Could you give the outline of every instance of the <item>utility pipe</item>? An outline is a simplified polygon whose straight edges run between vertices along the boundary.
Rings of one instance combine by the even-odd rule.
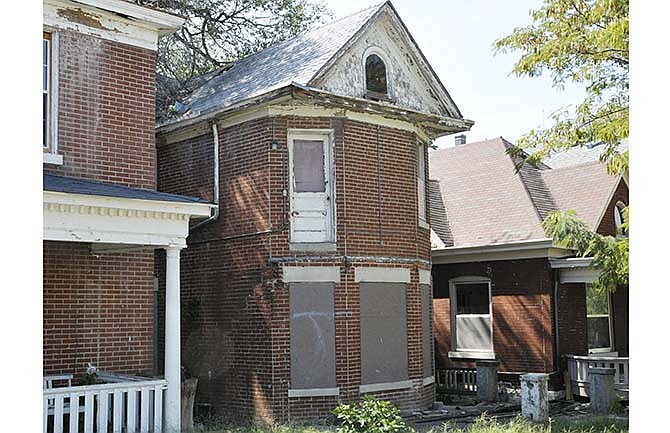
[[[197,229],[218,219],[220,214],[219,197],[219,137],[217,123],[212,121],[212,128],[214,148],[214,168],[213,179],[214,183],[213,194],[213,201],[216,206],[214,209],[214,214],[205,220],[195,225],[189,230],[189,234]]]

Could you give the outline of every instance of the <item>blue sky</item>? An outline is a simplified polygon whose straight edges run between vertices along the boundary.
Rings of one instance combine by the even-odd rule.
[[[500,136],[514,142],[530,129],[550,124],[546,119],[555,110],[579,102],[583,97],[583,87],[569,84],[564,90],[553,89],[548,75],[535,78],[520,78],[509,74],[519,54],[511,53],[494,55],[491,47],[495,40],[512,32],[514,28],[531,24],[530,10],[540,8],[542,0],[515,0],[511,1],[489,0],[456,1],[452,0],[392,0],[393,4],[420,47],[465,117],[475,121],[473,128],[466,134],[468,142],[472,142]],[[340,17],[375,4],[380,0],[323,0],[327,7]],[[434,144],[444,147],[453,144],[453,136],[439,138]]]

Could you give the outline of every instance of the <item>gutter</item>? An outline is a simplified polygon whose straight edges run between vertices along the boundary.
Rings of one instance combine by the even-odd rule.
[[[212,122],[212,129],[214,148],[214,154],[213,163],[214,167],[213,174],[213,200],[215,205],[213,215],[197,224],[189,230],[189,234],[197,229],[210,223],[218,219],[220,214],[219,185],[219,136],[217,124],[216,122]]]
[[[477,246],[456,246],[434,249],[430,252],[432,256],[441,257],[457,254],[479,254],[493,252],[522,251],[521,250],[544,248],[549,248],[553,247],[553,241],[549,238],[544,238],[544,239],[525,241],[518,241],[501,244],[492,244]]]

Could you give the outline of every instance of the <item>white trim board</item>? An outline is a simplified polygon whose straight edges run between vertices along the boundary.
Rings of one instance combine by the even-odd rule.
[[[419,278],[419,284],[423,284],[430,285],[431,283],[431,271],[429,270],[420,269],[418,270]]]
[[[355,282],[377,282],[400,283],[410,283],[410,270],[406,268],[376,267],[355,267]]]
[[[284,283],[299,282],[329,282],[340,283],[340,268],[337,266],[332,266],[328,267],[324,266],[284,266],[282,269]]]
[[[180,27],[185,20],[180,17],[138,6],[125,1],[103,0],[94,1],[90,0],[73,1],[63,0],[43,0],[43,25],[57,29],[71,30],[83,34],[152,50],[157,51],[158,36],[172,33]]]

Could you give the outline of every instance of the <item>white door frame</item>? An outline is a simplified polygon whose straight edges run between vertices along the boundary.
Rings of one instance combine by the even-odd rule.
[[[326,239],[319,242],[326,243],[334,243],[336,238],[335,210],[334,165],[334,129],[288,129],[287,144],[288,144],[289,174],[289,212],[291,213],[290,222],[290,242],[295,242],[293,209],[294,205],[293,200],[294,189],[293,144],[294,140],[312,140],[323,141],[324,145],[324,161],[325,191],[326,197],[329,197],[328,218],[326,218]]]

